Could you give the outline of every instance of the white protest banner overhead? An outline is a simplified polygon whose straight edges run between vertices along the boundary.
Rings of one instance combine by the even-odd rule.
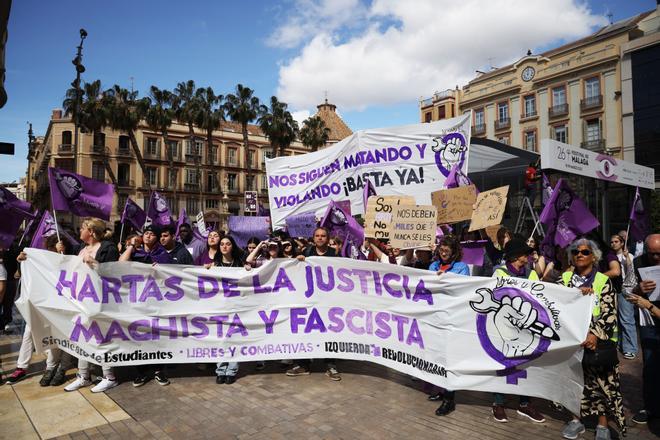
[[[592,298],[562,286],[519,279],[497,279],[444,274],[441,278],[429,271],[373,262],[339,258],[278,259],[249,272],[241,268],[203,268],[190,266],[132,263],[104,263],[93,269],[76,257],[30,248],[22,265],[22,291],[17,305],[30,327],[39,352],[53,345],[84,359],[107,366],[164,363],[214,362],[304,358],[340,358],[371,361],[452,390],[466,389],[536,396],[562,403],[572,412],[578,414],[583,382],[580,345],[587,333],[591,316]]]
[[[339,201],[348,199],[351,203],[353,215],[365,213],[363,190],[367,181],[371,181],[378,195],[407,195],[415,197],[417,204],[431,204],[431,193],[442,187],[454,164],[459,164],[462,172],[467,175],[471,117],[467,114],[459,117],[428,123],[360,131],[330,147],[304,155],[280,157],[266,160],[269,200],[273,229],[284,227],[286,217],[308,211],[324,212],[330,200]]]

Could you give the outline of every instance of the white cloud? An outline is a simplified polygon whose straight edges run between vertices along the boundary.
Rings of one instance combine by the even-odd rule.
[[[305,0],[297,3],[287,23],[275,31],[272,41],[288,47],[303,43],[299,53],[280,66],[277,96],[294,108],[313,108],[326,89],[333,103],[344,109],[363,109],[370,105],[390,104],[415,100],[421,96],[429,96],[435,91],[462,85],[475,76],[475,70],[486,68],[491,57],[493,65],[503,65],[522,57],[528,50],[574,40],[592,32],[595,27],[607,24],[605,17],[593,14],[586,5],[575,0],[492,0],[487,2],[480,0],[417,0],[413,2],[393,0],[374,0],[369,8],[355,5],[355,15],[347,17],[343,8],[337,17],[330,17],[332,1]],[[344,6],[356,3],[351,0],[341,0]],[[323,12],[316,15],[312,13],[316,7]]]
[[[303,121],[309,118],[311,114],[310,110],[304,109],[306,110],[300,110],[292,112],[291,111],[292,118],[298,122],[299,127],[303,127],[302,126]]]

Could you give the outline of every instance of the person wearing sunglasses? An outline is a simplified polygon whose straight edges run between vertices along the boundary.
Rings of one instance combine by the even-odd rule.
[[[633,422],[639,424],[645,424],[651,419],[660,418],[660,380],[658,373],[660,366],[660,320],[658,312],[660,302],[656,299],[651,301],[649,297],[657,288],[656,281],[641,276],[639,272],[640,268],[660,266],[660,234],[651,234],[645,239],[644,253],[632,261],[634,267],[637,283],[628,299],[639,307],[639,334],[643,357],[642,388],[643,392],[644,408],[632,417]],[[641,298],[637,301],[636,296]]]
[[[595,351],[613,344],[616,348],[617,338],[617,324],[616,293],[611,279],[598,270],[598,264],[602,257],[602,252],[594,241],[580,237],[569,246],[568,251],[574,270],[563,272],[561,283],[568,287],[579,289],[583,295],[595,295],[591,323],[585,340],[582,344],[585,350]],[[608,414],[612,415],[622,434],[625,435],[625,421],[617,361],[607,365],[595,365],[587,363],[583,360],[584,387],[581,405],[580,418],[576,416],[562,428],[563,438],[574,439],[586,430],[580,419],[590,416],[598,417],[595,439],[600,440],[609,440],[611,435],[608,425]]]

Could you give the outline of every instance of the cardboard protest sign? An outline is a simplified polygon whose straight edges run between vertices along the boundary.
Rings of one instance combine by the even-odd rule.
[[[497,240],[497,233],[502,226],[501,224],[499,224],[495,225],[489,226],[485,228],[486,235],[487,235],[491,242],[497,246],[498,241]]]
[[[485,227],[500,224],[505,211],[509,187],[508,185],[480,193],[477,198],[474,211],[471,220],[469,231],[472,231],[485,228]]]
[[[393,208],[399,205],[415,205],[415,198],[411,196],[373,196],[368,199],[367,209],[365,215],[365,220],[364,224],[365,232],[365,237],[372,238],[388,239],[390,231],[389,227],[392,221]]]
[[[427,246],[433,246],[435,242],[437,210],[435,206],[429,205],[399,205],[394,208],[392,219],[390,238],[391,247],[403,249],[417,248]]]
[[[451,189],[447,189],[436,191],[432,193],[432,203],[437,209],[438,214],[437,219],[437,224],[449,224],[471,219],[474,205],[476,203],[477,193],[475,185],[470,185]]]

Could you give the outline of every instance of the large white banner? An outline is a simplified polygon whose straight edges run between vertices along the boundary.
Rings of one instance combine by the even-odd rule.
[[[256,270],[168,265],[151,266],[139,263],[108,263],[92,269],[75,256],[64,256],[42,250],[27,249],[28,259],[22,264],[22,289],[17,305],[30,326],[39,352],[52,344],[95,363],[110,365],[271,360],[293,358],[346,358],[378,363],[437,385],[454,390],[467,389],[537,396],[559,402],[576,414],[582,392],[581,343],[586,338],[593,298],[582,296],[577,289],[526,280],[471,277],[448,274],[439,277],[432,272],[393,265],[340,258],[309,258],[304,262],[289,259],[275,260]]]
[[[565,172],[628,185],[651,189],[655,189],[655,170],[652,168],[628,162],[615,158],[610,155],[579,148],[550,139],[541,139],[541,165],[543,169],[554,169]]]
[[[275,158],[266,161],[270,210],[273,228],[283,228],[286,216],[312,211],[323,213],[331,201],[351,200],[352,214],[363,214],[363,189],[367,179],[373,183],[378,195],[414,195],[418,204],[431,205],[431,192],[442,188],[446,177],[454,164],[460,164],[462,171],[467,174],[471,116],[467,114],[460,117],[428,123],[360,131],[330,147],[308,154]]]

